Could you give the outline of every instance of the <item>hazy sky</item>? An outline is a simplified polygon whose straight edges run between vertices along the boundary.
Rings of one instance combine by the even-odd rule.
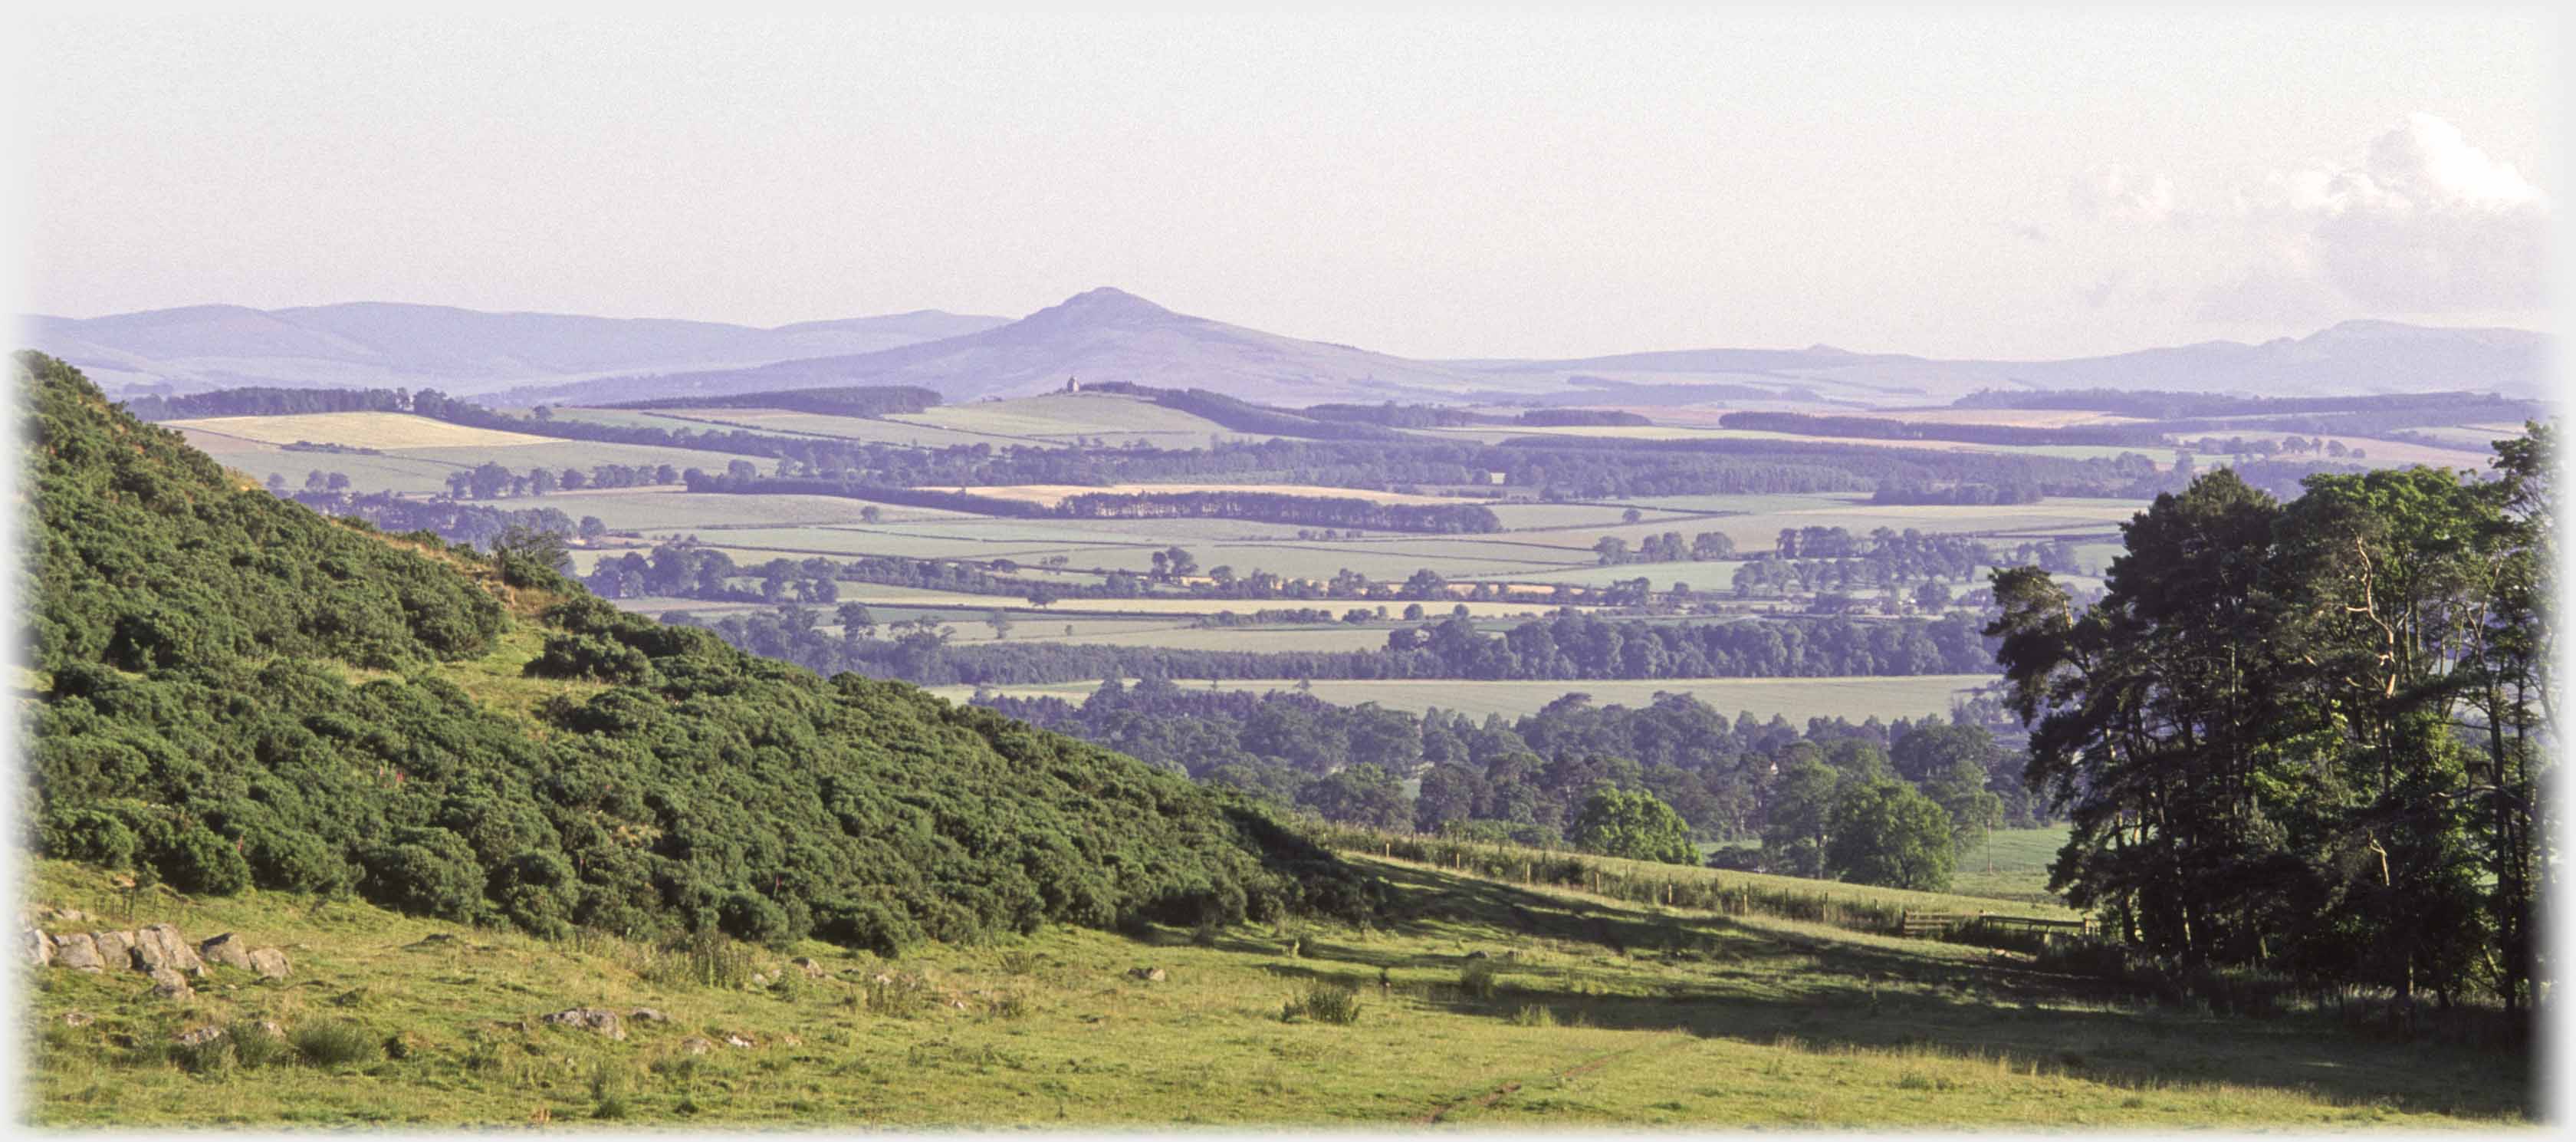
[[[1954,356],[2051,357],[2201,340],[2297,335],[2348,317],[2539,326],[2559,166],[2558,26],[2535,11],[2313,9],[2256,13],[2073,9],[2056,12],[1667,12],[1041,16],[536,20],[98,17],[35,24],[16,75],[24,308],[68,317],[217,301],[264,307],[365,300],[768,324],[924,308],[1016,316],[1106,283],[1200,316],[1412,356],[1559,356],[1693,346],[1839,346]]]

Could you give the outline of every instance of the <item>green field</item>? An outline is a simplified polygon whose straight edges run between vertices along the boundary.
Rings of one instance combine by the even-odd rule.
[[[613,530],[714,536],[725,530],[747,527],[845,524],[859,525],[861,511],[869,505],[843,497],[812,495],[739,495],[690,492],[659,488],[572,493],[492,502],[493,506],[516,508],[554,507],[574,517],[597,515]],[[881,518],[891,522],[942,522],[984,518],[936,509],[880,505]]]
[[[1383,922],[1358,928],[1302,922],[1191,931],[1139,925],[1130,936],[1055,927],[990,947],[927,945],[892,960],[816,943],[741,950],[689,980],[672,954],[603,935],[556,942],[392,914],[358,902],[272,893],[183,901],[159,889],[129,907],[101,872],[53,861],[36,865],[30,897],[42,905],[177,924],[189,939],[226,930],[290,950],[291,978],[269,982],[217,965],[188,1001],[152,999],[142,976],[52,969],[29,974],[24,1113],[37,1127],[590,1125],[611,1127],[1248,1125],[1540,1127],[1996,1127],[2167,1130],[2214,1125],[2314,1128],[2524,1125],[2533,1108],[2508,1060],[2462,1047],[2358,1040],[2313,1014],[2257,1022],[2142,1005],[2086,979],[2037,969],[2023,956],[1750,914],[1720,915],[1478,878],[1407,862],[1354,857],[1391,886]],[[541,1015],[579,1005],[665,1016],[623,1019],[623,1039],[541,1023]],[[1348,1022],[1283,1017],[1283,1008],[1320,986],[1352,992]],[[177,1047],[182,1030],[231,1028],[208,1048]]]
[[[1318,699],[1350,706],[1370,701],[1387,708],[1418,712],[1431,707],[1481,718],[1490,713],[1510,718],[1532,714],[1570,693],[1589,694],[1596,705],[1645,706],[1660,692],[1689,694],[1729,717],[1745,711],[1765,720],[1777,713],[1801,728],[1809,717],[1843,717],[1856,723],[1872,716],[1888,719],[1949,712],[1952,700],[1996,679],[1988,675],[1927,675],[1906,677],[1529,681],[1423,680],[1314,680],[1307,689]],[[1097,682],[992,687],[993,692],[1024,697],[1055,696],[1077,701],[1099,688]],[[1258,692],[1297,689],[1299,680],[1190,681],[1188,686]],[[938,686],[924,688],[951,701],[966,701],[976,691],[974,686]]]
[[[2017,901],[2047,901],[2055,899],[2047,890],[2049,870],[2070,832],[2064,825],[2030,829],[2000,829],[1962,850],[1957,857],[1952,890],[1962,894]]]

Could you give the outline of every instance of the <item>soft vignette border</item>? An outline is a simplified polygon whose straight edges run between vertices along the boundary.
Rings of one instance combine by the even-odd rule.
[[[0,157],[8,171],[0,180],[0,312],[9,332],[10,353],[25,345],[21,315],[26,312],[29,183],[35,176],[27,146],[29,128],[14,97],[28,71],[22,64],[34,50],[23,10],[7,24],[18,34],[0,36],[0,73],[10,76],[11,92],[0,95]],[[0,499],[11,506],[0,518],[0,542],[9,554],[0,564],[0,594],[9,599],[11,622],[0,642],[0,670],[23,667],[27,648],[18,603],[26,578],[21,533],[30,504],[20,486],[27,446],[15,409],[17,371],[13,362],[8,382],[13,391],[10,432],[16,439],[11,462],[0,466]],[[2576,376],[2567,347],[2576,338],[2576,290],[2569,289],[2570,267],[2576,265],[2576,227],[2552,225],[2548,305],[2551,316],[2553,407],[2562,424],[2576,403]],[[2532,1067],[2544,1123],[2563,1124],[2576,1106],[2576,1049],[2570,1049],[2568,999],[2561,996],[2551,1004]],[[10,887],[13,910],[23,884],[21,707],[14,701],[0,723],[0,749],[8,760],[8,785],[0,794],[10,833],[0,840],[0,874]],[[7,1129],[25,1130],[24,1028],[15,1017],[23,1008],[24,973],[13,966],[0,974],[11,1025],[0,1032],[0,1062],[8,1068]],[[2566,138],[2569,82],[2564,65],[2576,43],[2576,24],[2541,8],[2549,20],[2550,80],[2543,94],[2547,137]],[[2543,906],[2546,956],[2564,956],[2576,910],[2568,906],[2564,859],[2549,875]],[[1183,1131],[1168,1129],[1070,1132],[1073,1138],[1115,1138],[1159,1134],[1249,1138],[1279,1136],[1415,1137],[1419,1131]],[[2568,811],[2570,740],[2561,734],[2556,778],[2545,792],[2556,808],[2556,841],[2560,854],[2569,853],[2576,834]],[[2566,196],[2571,167],[2563,145],[2545,156],[2541,183]],[[2576,579],[2576,552],[2561,540],[2558,611],[2563,615],[2567,589]],[[596,1138],[717,1136],[723,1131],[583,1132]],[[1477,1134],[1609,1138],[1640,1133],[1601,1131],[1573,1134],[1494,1130]],[[2560,679],[2576,661],[2576,646],[2562,639],[2557,649]],[[85,1132],[88,1137],[161,1136],[152,1132]],[[2561,434],[2560,473],[2574,453]],[[244,1135],[286,1137],[284,1131],[242,1131]],[[1742,1136],[1744,1132],[1705,1131],[1694,1136]],[[998,1132],[942,1130],[935,1136]],[[815,1132],[847,1133],[847,1128],[817,1126]],[[592,5],[555,5],[571,14]],[[2036,1132],[1998,1137],[2049,1137]],[[2332,8],[2317,8],[2320,17],[2331,18]]]

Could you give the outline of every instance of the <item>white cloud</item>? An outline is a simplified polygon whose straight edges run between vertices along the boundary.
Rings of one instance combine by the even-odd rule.
[[[2148,179],[2134,179],[2122,165],[2114,164],[2096,169],[2075,180],[2070,187],[2070,197],[2079,215],[2088,218],[2105,218],[2117,221],[2155,223],[2164,221],[2174,214],[2176,202],[2175,186],[2170,177],[2160,174]]]
[[[2275,175],[2237,195],[2237,213],[2254,256],[2245,273],[2249,280],[2272,279],[2297,289],[2300,279],[2312,279],[2363,305],[2386,311],[2416,313],[2531,309],[2541,302],[2549,219],[2547,197],[2510,165],[2498,162],[2468,142],[2457,128],[2434,116],[2417,112],[2383,133],[2356,162],[2322,164]],[[2234,286],[2209,299],[2220,304]]]

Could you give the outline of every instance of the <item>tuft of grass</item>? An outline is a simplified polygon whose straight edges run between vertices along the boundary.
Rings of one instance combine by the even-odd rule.
[[[1459,975],[1458,986],[1462,996],[1479,1001],[1492,999],[1498,992],[1500,988],[1498,971],[1489,960],[1473,960],[1462,966]]]
[[[1350,1025],[1357,1021],[1361,1007],[1357,992],[1347,986],[1317,981],[1287,1001],[1282,1010],[1282,1021],[1308,1020],[1339,1025]]]
[[[1022,948],[1012,948],[1001,953],[998,960],[999,966],[1004,973],[1014,976],[1028,976],[1035,972],[1040,962],[1038,955],[1032,949]]]
[[[272,1033],[254,1021],[244,1020],[227,1026],[224,1040],[230,1044],[236,1063],[245,1069],[283,1065],[292,1061],[296,1050],[282,1037]]]
[[[750,950],[720,932],[702,931],[668,941],[654,951],[639,973],[648,981],[666,986],[695,986],[727,989],[744,987],[755,972]]]
[[[1550,1028],[1558,1026],[1558,1022],[1552,1010],[1544,1005],[1532,1004],[1522,1006],[1509,1018],[1512,1025],[1521,1027]]]
[[[290,1037],[294,1048],[308,1062],[319,1067],[378,1061],[383,1056],[380,1041],[364,1027],[351,1021],[334,1019],[309,1022],[298,1027]]]

